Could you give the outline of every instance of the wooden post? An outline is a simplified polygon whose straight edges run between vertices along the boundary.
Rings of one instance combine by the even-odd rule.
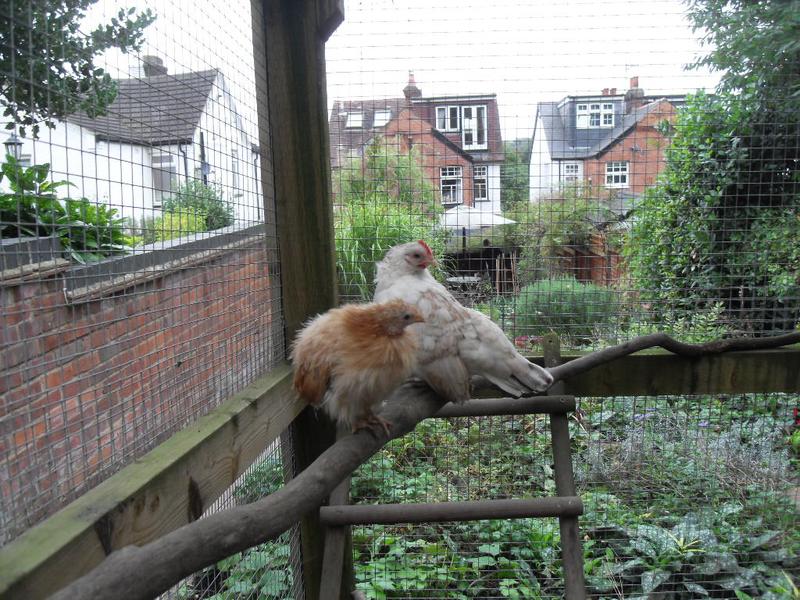
[[[566,600],[585,600],[586,596],[582,554],[582,547],[578,525],[578,516],[559,517]],[[577,496],[572,466],[567,414],[550,414],[550,422],[553,447],[555,482],[558,496]],[[560,343],[556,334],[551,333],[544,337],[543,344],[545,366],[549,368],[561,363]],[[550,388],[550,393],[562,394],[565,386],[563,381],[559,381]]]
[[[271,171],[265,175],[265,189],[272,183],[275,206],[281,277],[281,294],[287,346],[306,319],[337,305],[335,258],[328,136],[324,43],[343,19],[343,3],[339,0],[321,0],[298,2],[294,0],[252,0],[253,12],[262,15],[254,40],[257,55],[260,44],[264,49],[264,56],[255,56],[259,103],[259,123],[261,132],[262,156],[271,156]],[[335,427],[328,419],[308,408],[294,421],[292,454],[297,471],[303,470],[335,441]],[[300,531],[305,599],[315,600],[319,597],[324,541],[317,515],[313,513],[300,522]]]

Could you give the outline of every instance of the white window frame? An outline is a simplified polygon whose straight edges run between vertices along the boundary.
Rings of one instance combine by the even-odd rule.
[[[588,103],[578,103],[576,106],[576,128],[580,129],[584,129],[589,128],[589,114]]]
[[[629,187],[629,161],[611,161],[606,163],[605,187],[610,188],[625,188]]]
[[[477,202],[489,201],[488,190],[488,169],[486,165],[475,165],[473,168],[473,200]],[[479,191],[483,190],[483,195],[479,195]]]
[[[462,145],[465,150],[488,149],[488,144],[487,116],[488,112],[486,105],[469,105],[461,107],[462,121]],[[465,116],[465,112],[469,109],[470,114],[474,113],[474,116],[470,117]]]
[[[614,107],[614,103],[601,103],[601,118],[600,127],[605,128],[610,128],[614,127],[615,116]]]
[[[448,166],[444,167],[440,167],[440,192],[443,205],[456,205],[463,204],[463,171],[461,166]]]
[[[379,109],[374,112],[373,123],[373,127],[377,128],[380,127],[384,127],[391,119],[391,109]]]
[[[576,129],[613,128],[615,123],[615,115],[614,104],[610,102],[581,102],[576,104]]]
[[[567,183],[572,183],[578,181],[580,176],[580,165],[576,162],[569,162],[567,163],[563,163],[562,176],[562,180]]]
[[[350,129],[363,127],[363,112],[348,112],[346,121],[345,128]]]
[[[436,107],[436,127],[439,131],[448,132],[455,132],[461,130],[461,107],[457,105],[444,105]]]

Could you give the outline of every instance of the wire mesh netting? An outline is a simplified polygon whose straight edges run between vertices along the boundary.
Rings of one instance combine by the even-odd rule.
[[[50,2],[15,0],[0,7],[0,96],[4,152],[0,180],[2,336],[2,372],[0,376],[0,540],[9,541],[215,407],[285,358],[273,198],[262,194],[262,179],[269,185],[272,175],[265,124],[258,121],[256,88],[265,89],[264,72],[257,81],[253,59],[250,2],[100,2]]]
[[[657,591],[671,598],[736,597],[735,590],[763,590],[752,597],[792,598],[784,573],[797,576],[797,477],[784,437],[798,399],[785,395],[742,395],[726,397],[629,397],[583,400],[570,425],[576,481],[586,509],[580,520],[588,592],[591,598],[639,598]],[[406,526],[355,526],[353,534],[356,581],[367,597],[426,598],[564,598],[559,527],[557,519],[520,519]],[[437,502],[556,495],[547,416],[530,416],[426,421],[401,440],[395,440],[358,471],[352,482],[354,503]],[[787,592],[769,595],[768,590],[782,588]]]
[[[287,598],[301,600],[305,597],[299,542],[299,528],[296,526],[275,539],[231,556],[197,573],[163,596],[163,600],[223,600],[242,599],[277,600]],[[294,458],[291,449],[292,429],[288,428],[277,442],[272,444],[211,508],[206,514],[259,500],[278,489],[295,474]]]
[[[800,4],[699,1],[442,2],[347,2],[345,21],[326,46],[329,120],[337,261],[341,302],[369,300],[374,290],[375,264],[393,244],[426,239],[440,262],[433,275],[463,303],[492,317],[523,353],[542,354],[541,337],[554,330],[571,353],[593,350],[659,330],[691,343],[739,335],[760,336],[793,331],[800,315],[800,220],[797,22]],[[727,396],[585,399],[571,423],[574,468],[587,513],[580,519],[588,590],[595,598],[788,598],[796,596],[797,560],[797,396]],[[564,592],[557,520],[525,519],[424,526],[365,526],[353,528],[357,586],[367,598],[559,598]],[[425,422],[361,468],[353,483],[354,500],[363,503],[446,501],[555,495],[546,417]]]

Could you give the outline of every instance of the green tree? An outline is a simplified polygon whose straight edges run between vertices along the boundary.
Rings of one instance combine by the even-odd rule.
[[[364,157],[352,158],[333,172],[336,205],[334,219],[340,294],[343,300],[370,300],[374,290],[375,265],[392,246],[424,237],[438,255],[444,247],[444,233],[436,228],[438,216],[442,210],[436,200],[437,194],[422,166],[421,158],[416,150],[402,152],[398,141],[378,138],[365,149]]]
[[[529,198],[529,162],[528,164],[530,142],[526,140],[516,140],[504,143],[504,162],[501,168],[501,207],[503,211],[513,210],[515,206],[528,202]]]
[[[135,9],[120,10],[117,16],[87,34],[79,30],[87,10],[98,0],[20,0],[9,4],[0,14],[0,103],[4,108],[4,116],[10,119],[6,129],[17,128],[23,137],[30,126],[35,136],[42,123],[52,128],[56,121],[78,111],[84,111],[91,117],[103,114],[116,97],[116,86],[109,74],[95,64],[97,57],[108,49],[117,48],[124,52],[139,50],[143,41],[143,30],[156,18],[149,9],[137,14]]]
[[[690,311],[723,301],[727,318],[739,329],[757,331],[792,328],[800,313],[800,68],[800,2],[753,2],[742,0],[693,0],[689,11],[696,30],[705,31],[704,41],[714,49],[692,66],[708,65],[724,71],[715,96],[700,93],[689,98],[676,123],[666,165],[659,184],[645,195],[626,248],[632,273],[640,288],[650,295],[661,312]]]

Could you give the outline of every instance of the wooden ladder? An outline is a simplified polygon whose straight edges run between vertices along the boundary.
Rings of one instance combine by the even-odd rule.
[[[559,517],[565,588],[565,599],[570,600],[585,600],[586,596],[583,571],[582,548],[578,527],[578,516],[583,513],[583,503],[576,493],[572,465],[567,415],[575,410],[575,399],[571,396],[542,396],[516,399],[474,399],[462,405],[447,405],[434,417],[438,418],[541,414],[549,414],[553,453],[555,481],[557,496],[544,498],[491,500],[411,504],[348,505],[350,478],[343,481],[330,496],[329,505],[319,509],[320,523],[326,527],[324,555],[321,575],[320,600],[339,600],[347,528],[352,525],[418,523],[496,519]]]

